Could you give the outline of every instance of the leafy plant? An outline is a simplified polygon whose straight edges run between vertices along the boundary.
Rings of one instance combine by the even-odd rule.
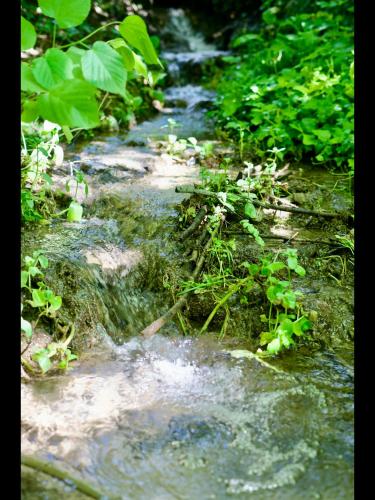
[[[273,0],[263,2],[262,28],[256,32],[238,34],[232,41],[232,46],[238,55],[225,58],[227,65],[218,87],[218,97],[215,115],[219,126],[224,127],[233,138],[239,141],[239,152],[242,160],[245,147],[259,158],[263,158],[267,149],[280,146],[284,148],[279,157],[290,156],[298,159],[309,158],[316,163],[329,165],[351,171],[354,167],[353,153],[354,149],[353,130],[354,106],[353,25],[353,4],[348,0],[334,0],[328,4],[324,2],[304,3],[305,11],[290,8],[289,14],[285,13],[285,3]]]
[[[36,320],[34,326],[28,321],[21,316],[21,331],[30,343],[33,333],[33,328],[35,329],[39,321],[43,316],[51,319],[56,319],[56,315],[62,305],[62,297],[54,293],[45,283],[43,270],[47,269],[49,264],[48,259],[43,255],[42,251],[38,250],[33,252],[32,257],[28,256],[24,257],[24,266],[21,272],[21,287],[30,299],[26,299],[25,303],[36,309],[38,315]],[[32,355],[32,359],[37,362],[42,372],[45,373],[54,366],[60,369],[66,369],[70,361],[77,358],[68,347],[74,335],[74,324],[68,337],[58,342],[52,342],[44,349],[39,350]],[[23,358],[23,364],[32,371],[34,371]],[[25,306],[21,303],[21,315]],[[69,328],[65,328],[65,332]]]
[[[51,318],[56,316],[56,312],[60,309],[62,302],[61,296],[55,295],[53,291],[47,287],[43,279],[44,275],[42,269],[46,269],[48,266],[48,259],[43,255],[41,251],[34,251],[32,257],[26,256],[24,259],[24,268],[21,272],[21,289],[26,289],[31,296],[31,299],[25,301],[34,308],[38,308],[39,314],[36,324],[42,316],[45,316]],[[37,287],[33,286],[36,276],[39,281],[37,283]]]
[[[126,82],[129,72],[134,72],[149,80],[156,80],[145,64],[162,67],[149,37],[145,23],[138,15],[127,16],[119,26],[119,37],[109,42],[97,41],[89,48],[76,47],[85,41],[97,32],[118,23],[111,22],[79,40],[60,47],[49,48],[43,55],[34,59],[31,64],[23,62],[21,66],[21,89],[28,96],[23,101],[22,121],[34,121],[38,116],[60,125],[69,136],[68,128],[74,127],[86,129],[99,126],[99,104],[96,100],[97,89],[126,98]],[[91,6],[90,0],[65,0],[61,2],[49,2],[45,0],[39,0],[39,6],[44,14],[55,19],[55,23],[62,28],[67,28],[81,24],[88,14]],[[31,24],[23,22],[21,26],[23,45],[31,48],[33,44],[30,35]],[[140,55],[133,50],[139,51]]]

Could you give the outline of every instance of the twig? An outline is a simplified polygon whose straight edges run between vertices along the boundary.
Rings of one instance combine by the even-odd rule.
[[[101,493],[86,482],[73,476],[69,472],[60,469],[55,466],[49,462],[33,457],[22,454],[21,457],[21,464],[42,472],[56,478],[73,483],[77,490],[83,493],[91,498],[98,499],[109,498],[109,497]],[[110,498],[114,500],[114,496]]]
[[[172,319],[175,314],[183,308],[186,304],[189,293],[188,293],[182,297],[163,315],[156,320],[143,330],[141,331],[141,335],[147,338],[152,336],[158,332],[168,321]],[[192,274],[190,279],[194,281],[198,276],[203,266],[206,254],[211,244],[213,239],[217,233],[218,227],[212,232],[210,238],[207,242],[203,249],[200,257]]]
[[[179,238],[180,242],[186,239],[191,234],[196,230],[206,215],[207,211],[207,207],[205,206],[201,208],[190,226],[182,232]]]
[[[284,242],[289,242],[308,243],[323,244],[336,247],[338,246],[337,242],[317,239],[309,239],[295,238],[286,236],[272,235],[266,235],[260,234],[259,236],[263,239],[269,239],[284,240]],[[249,236],[249,233],[244,231],[226,231],[225,234],[237,234]]]
[[[269,203],[264,203],[257,200],[252,199],[251,202],[254,206],[259,207],[266,209],[271,209],[299,214],[308,215],[312,215],[330,218],[345,218],[348,216],[346,214],[334,213],[317,211],[304,209],[296,207],[291,207],[283,205],[277,205]],[[175,189],[176,192],[181,193],[195,194],[205,196],[209,196],[218,198],[218,193],[213,192],[202,189],[198,189],[191,186],[177,186]],[[242,198],[247,201],[247,199],[244,195]]]

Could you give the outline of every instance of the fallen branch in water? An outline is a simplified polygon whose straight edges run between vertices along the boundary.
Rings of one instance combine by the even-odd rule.
[[[186,239],[191,234],[196,230],[206,215],[207,213],[207,207],[205,206],[201,208],[190,226],[182,232],[179,238],[180,242]]]
[[[269,203],[260,202],[259,200],[251,199],[251,202],[254,206],[266,209],[271,209],[279,211],[283,211],[288,212],[305,215],[311,215],[324,217],[331,218],[347,218],[347,214],[343,214],[317,211],[282,205],[277,205]],[[209,196],[218,198],[218,193],[213,192],[202,189],[198,189],[191,186],[184,186],[180,187],[178,185],[175,189],[176,193],[180,193],[195,194],[203,196]],[[244,196],[243,200],[248,202],[248,198]]]
[[[289,236],[272,235],[268,235],[258,234],[262,239],[266,239],[285,240],[283,241],[288,242],[309,243],[322,244],[330,246],[338,246],[337,241],[331,241],[316,239],[293,238]],[[248,232],[242,231],[225,231],[225,234],[231,235],[232,234],[244,235],[245,236],[250,236]]]
[[[183,308],[186,304],[189,293],[182,297],[163,315],[156,320],[143,330],[140,334],[147,338],[152,336],[158,332],[166,323],[172,319],[175,314]],[[218,227],[211,233],[210,237],[205,245],[199,258],[193,273],[190,278],[193,282],[198,276],[203,266],[206,254],[211,244],[213,239],[217,233]]]
[[[114,497],[109,497],[95,489],[89,484],[87,482],[80,479],[76,478],[66,471],[58,468],[49,462],[33,457],[22,454],[21,457],[21,464],[39,471],[44,473],[48,475],[73,484],[77,490],[83,493],[91,498],[97,499],[110,498],[114,500]]]

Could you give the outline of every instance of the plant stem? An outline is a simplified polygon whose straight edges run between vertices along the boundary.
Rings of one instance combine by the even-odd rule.
[[[235,284],[230,287],[229,291],[224,296],[216,305],[212,311],[201,329],[199,333],[200,334],[204,333],[207,329],[210,323],[216,314],[220,307],[224,305],[231,296],[235,293],[252,277],[248,277]]]
[[[118,21],[114,21],[109,23],[108,23],[105,25],[98,28],[83,38],[79,40],[59,47],[60,49],[67,48],[69,47],[83,42],[90,38],[97,33],[110,26],[115,25],[120,23]]]
[[[56,32],[57,26],[56,22],[54,22],[53,28],[53,32],[52,47],[55,47]]]
[[[106,497],[102,493],[92,487],[91,485],[84,481],[73,476],[68,472],[60,469],[51,463],[37,458],[25,455],[21,455],[21,464],[39,471],[44,473],[48,475],[59,479],[63,481],[69,480],[72,484],[73,483],[77,490],[83,493],[91,498],[97,499],[101,499]]]

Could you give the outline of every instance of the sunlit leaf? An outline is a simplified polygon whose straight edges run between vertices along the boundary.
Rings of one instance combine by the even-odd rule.
[[[82,218],[83,211],[83,207],[78,203],[74,201],[72,201],[69,207],[67,214],[67,220],[71,222],[79,222]]]
[[[85,79],[97,87],[103,90],[124,96],[126,81],[126,71],[121,56],[112,48],[104,42],[99,41],[95,42],[91,50],[86,51],[82,58],[82,71]]]
[[[270,353],[274,354],[278,353],[281,348],[281,343],[279,338],[276,338],[267,345],[267,351]]]
[[[49,357],[49,353],[47,349],[42,349],[32,355],[32,359],[37,362],[41,369],[43,373],[45,373],[51,368],[52,364],[52,363]]]
[[[46,89],[48,89],[63,81],[73,77],[73,64],[70,58],[62,51],[55,48],[51,48],[46,51],[45,55],[34,60],[32,64],[32,73],[37,83]]]
[[[36,34],[34,26],[27,20],[23,17],[21,15],[21,50],[24,51],[33,48],[35,44],[36,40]]]
[[[36,81],[31,68],[26,62],[21,62],[21,90],[27,92],[34,92],[39,93],[46,90]]]
[[[25,334],[27,338],[31,338],[33,332],[32,331],[32,326],[30,322],[21,317],[21,329]]]
[[[38,0],[38,3],[43,13],[48,16],[56,19],[58,25],[62,28],[67,28],[77,26],[81,24],[85,20],[89,13],[91,6],[91,0]]]
[[[146,25],[142,18],[136,15],[130,15],[124,19],[124,20],[120,25],[119,30],[124,39],[133,47],[139,50],[147,64],[153,64],[162,66],[158,58],[157,54],[148,34]]]
[[[38,109],[42,117],[63,126],[76,127],[88,129],[97,126],[99,122],[98,106],[94,97],[95,93],[95,88],[87,82],[79,80],[68,80],[50,89],[48,93],[40,96],[38,99]]]

